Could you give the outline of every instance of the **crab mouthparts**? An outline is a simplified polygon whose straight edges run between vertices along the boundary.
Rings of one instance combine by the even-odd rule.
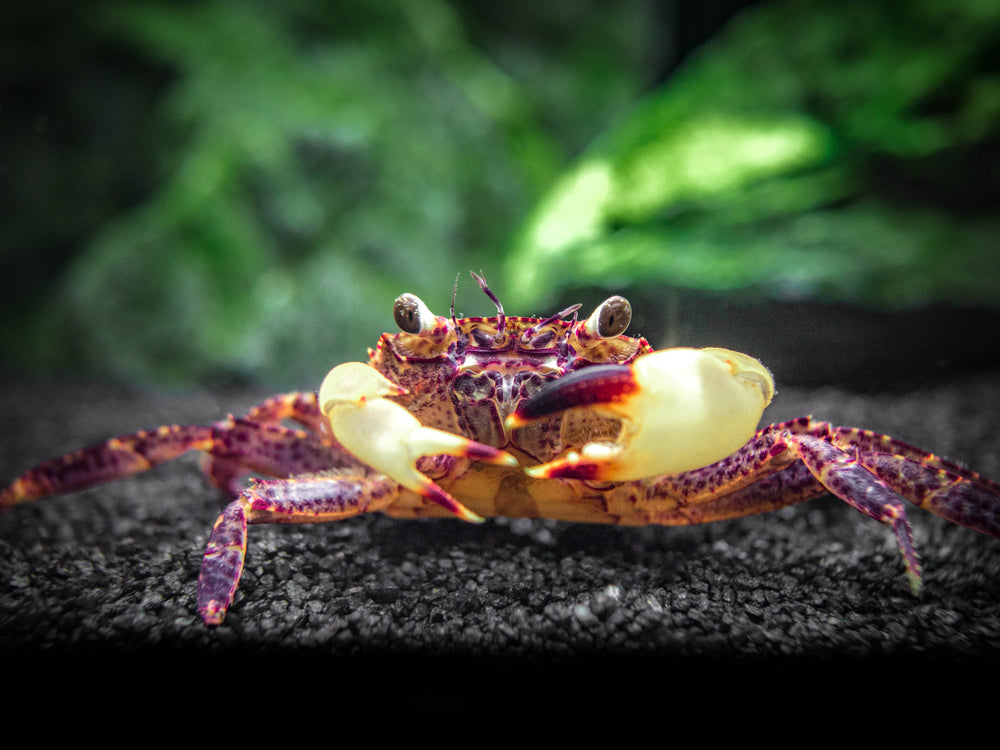
[[[477,349],[468,350],[458,368],[459,372],[474,371],[488,371],[497,373],[505,377],[514,375],[521,372],[529,372],[546,375],[559,372],[557,355],[549,351],[538,352],[515,350]]]

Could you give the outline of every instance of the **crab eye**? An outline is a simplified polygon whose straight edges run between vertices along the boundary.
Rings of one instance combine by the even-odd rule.
[[[401,330],[407,333],[416,334],[420,332],[424,326],[431,323],[433,316],[423,302],[413,294],[405,293],[396,298],[394,305],[394,315],[395,321]]]
[[[396,297],[396,302],[392,307],[392,313],[396,319],[396,323],[401,329],[407,333],[420,333],[420,299],[411,294],[402,294]]]
[[[623,296],[612,296],[598,306],[586,322],[586,328],[589,332],[594,333],[602,338],[610,338],[625,332],[631,320],[631,305]]]

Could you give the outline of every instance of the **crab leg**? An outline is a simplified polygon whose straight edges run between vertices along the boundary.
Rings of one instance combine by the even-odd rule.
[[[891,528],[896,537],[906,568],[912,593],[916,596],[921,586],[921,566],[914,545],[911,528],[906,516],[904,505],[897,494],[863,465],[856,453],[849,453],[827,441],[811,435],[794,435],[788,442],[799,458],[828,491],[869,517]]]
[[[667,525],[691,525],[769,512],[829,492],[867,516],[892,528],[901,552],[912,593],[917,594],[921,585],[922,570],[902,501],[893,490],[863,466],[856,454],[844,450],[823,438],[830,425],[803,419],[764,427],[741,450],[721,461],[695,470],[624,484],[611,492],[611,504],[630,523],[657,523]]]
[[[912,593],[916,596],[922,584],[922,569],[904,507],[894,492],[854,461],[850,455],[839,450],[837,454],[819,450],[828,455],[818,460],[816,456],[789,464],[784,460],[764,465],[744,475],[732,491],[723,490],[721,495],[712,493],[687,495],[683,488],[691,484],[689,474],[710,479],[717,473],[731,473],[719,464],[679,475],[662,478],[649,488],[648,503],[654,507],[665,497],[671,498],[664,510],[646,514],[653,522],[668,525],[690,525],[766,513],[802,502],[829,492],[869,517],[891,527],[901,553]],[[806,447],[779,443],[777,447],[788,446],[796,455],[801,450],[811,454],[816,445]]]
[[[243,489],[243,477],[252,472],[274,477],[281,477],[313,472],[332,467],[359,466],[359,462],[337,446],[332,445],[315,432],[289,428],[279,424],[259,424],[247,418],[232,418],[213,427],[213,443],[207,454],[203,468],[213,484],[234,497]]]
[[[312,392],[291,392],[284,394],[280,394],[267,399],[250,409],[245,416],[247,420],[263,423],[278,423],[286,419],[292,420],[313,431],[320,432],[321,427],[325,420],[318,407],[316,394]]]
[[[482,521],[480,517],[461,504],[427,477],[416,469],[417,458],[426,455],[449,455],[501,465],[517,466],[516,458],[506,452],[451,433],[423,426],[407,409],[385,397],[406,394],[406,390],[388,380],[369,365],[353,362],[340,365],[329,372],[319,391],[319,407],[328,418],[335,437],[352,454],[376,470],[387,475],[404,487],[439,505],[463,520]]]
[[[797,461],[780,469],[784,462],[762,466],[746,475],[743,482],[735,483],[735,488],[722,490],[722,494],[690,494],[690,475],[710,475],[729,472],[718,465],[679,475],[672,475],[656,480],[648,493],[652,498],[665,493],[671,497],[671,504],[666,508],[659,509],[649,522],[667,525],[692,525],[739,518],[751,515],[768,513],[781,508],[797,504],[826,493],[826,489],[803,463]]]
[[[644,496],[659,499],[661,516],[649,522],[672,524],[702,523],[773,511],[830,491],[809,467],[810,463],[822,473],[819,462],[795,460],[805,451],[799,435],[828,442],[836,448],[839,461],[845,456],[856,457],[857,464],[894,492],[920,508],[981,533],[1000,538],[1000,485],[956,464],[888,436],[855,428],[835,427],[806,417],[765,427],[747,445],[731,457],[703,469],[649,480]],[[663,498],[669,497],[677,504],[664,509]],[[871,476],[855,472],[855,477],[870,482]]]
[[[204,458],[202,467],[212,484],[235,498],[243,488],[243,478],[253,470],[272,476],[286,476],[294,473],[312,471],[322,467],[357,465],[355,461],[333,441],[327,430],[325,435],[322,426],[325,420],[318,408],[315,393],[298,391],[273,396],[251,408],[244,417],[234,422],[252,422],[264,425],[265,430],[286,420],[296,422],[309,430],[309,434],[290,430],[285,437],[289,447],[283,453],[289,453],[296,449],[301,453],[315,453],[315,459],[302,466],[295,464],[279,464],[270,470],[261,466],[264,461],[259,457],[248,462],[233,456],[231,450],[224,453],[220,451],[209,452]],[[270,431],[265,441],[273,444],[277,439],[276,431]],[[304,435],[309,445],[296,446],[295,442]],[[243,446],[251,446],[255,442],[251,439],[238,442]],[[329,446],[325,451],[316,444],[321,441]]]
[[[44,462],[22,474],[0,494],[0,510],[6,510],[23,501],[36,500],[49,495],[79,490],[144,471],[193,449],[210,450],[214,444],[213,427],[206,427],[173,425],[113,438],[103,443],[90,446]]]
[[[930,512],[983,533],[1000,538],[1000,486],[964,468],[884,435],[854,428],[835,427],[806,417],[765,427],[737,453],[717,463],[697,470],[624,484],[610,493],[609,506],[625,523],[696,524],[768,512],[829,492],[869,517],[889,526],[896,536],[914,594],[921,587],[921,568],[901,497]]]
[[[247,524],[274,523],[317,523],[339,520],[386,507],[399,495],[399,485],[385,475],[359,473],[344,471],[296,477],[281,481],[256,481],[224,509],[215,524],[209,538],[199,577],[197,592],[198,610],[205,623],[211,625],[220,624],[233,600],[243,569],[247,546]]]
[[[768,512],[829,492],[867,516],[892,528],[903,558],[912,593],[917,594],[921,586],[922,570],[903,503],[897,494],[866,467],[856,451],[848,451],[830,441],[830,425],[812,421],[807,417],[765,427],[735,454],[715,464],[692,471],[653,479],[638,485],[644,488],[652,522],[674,525],[701,523]]]
[[[277,424],[261,425],[243,418],[231,419],[208,426],[168,426],[114,438],[44,462],[24,473],[0,494],[0,511],[8,509],[21,502],[79,490],[139,473],[176,458],[190,450],[200,450],[209,454],[205,470],[214,484],[234,496],[240,490],[239,479],[252,470],[272,476],[285,476],[292,473],[315,471],[332,466],[356,463],[322,442],[314,433],[290,429]]]
[[[314,394],[296,392],[273,397],[252,408],[245,417],[227,419],[208,426],[167,426],[117,437],[44,462],[25,472],[0,494],[0,512],[21,502],[79,490],[142,472],[178,457],[191,449],[206,452],[203,468],[213,484],[234,497],[242,490],[241,479],[251,472],[280,477],[332,467],[358,466],[359,462],[347,453],[321,426],[325,419],[319,411]],[[296,421],[308,429],[291,429],[278,424],[285,419]]]
[[[360,466],[360,462],[340,446],[331,434],[325,417],[318,408],[316,393],[311,392],[290,392],[269,398],[250,409],[244,417],[230,421],[237,432],[240,424],[259,423],[262,434],[227,440],[225,449],[219,444],[204,457],[203,469],[211,482],[231,496],[235,498],[244,487],[243,478],[253,471],[270,476],[279,477],[316,471],[322,468]],[[306,428],[306,432],[284,428],[279,424],[286,420],[296,422]]]
[[[855,428],[831,427],[831,438],[838,444],[857,451],[859,461],[865,468],[898,493],[917,506],[940,517],[1000,539],[1000,486],[972,471],[932,454],[885,435]]]

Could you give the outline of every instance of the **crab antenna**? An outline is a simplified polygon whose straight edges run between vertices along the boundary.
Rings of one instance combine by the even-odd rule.
[[[470,270],[471,275],[477,282],[486,295],[493,301],[497,309],[498,314],[497,327],[497,334],[498,338],[504,335],[505,329],[505,315],[502,304],[494,293],[488,287],[484,277]]]
[[[457,321],[455,315],[455,307],[457,295],[457,288],[459,281],[460,277],[460,273],[458,273],[453,287],[453,296],[451,305],[450,309],[450,313],[451,319],[453,326],[457,327]]]
[[[527,341],[532,336],[536,334],[541,328],[558,320],[560,320],[572,313],[574,314],[574,324],[576,321],[576,317],[575,313],[583,306],[579,303],[577,303],[560,312],[555,314],[524,331],[521,336],[521,341]]]
[[[576,304],[572,305],[554,316],[550,320],[566,318],[570,313],[574,313],[574,323],[577,317],[576,313],[582,306],[581,302]]]

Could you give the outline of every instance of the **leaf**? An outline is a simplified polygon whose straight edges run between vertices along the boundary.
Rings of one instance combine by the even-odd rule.
[[[745,289],[776,296],[799,296],[899,306],[941,301],[997,306],[1000,259],[994,240],[998,224],[987,211],[955,209],[971,192],[958,170],[995,137],[1000,120],[998,78],[978,62],[985,50],[996,47],[998,13],[981,3],[959,3],[948,13],[934,2],[917,2],[903,19],[884,4],[783,2],[761,4],[743,13],[676,74],[594,142],[537,204],[513,241],[505,269],[514,291],[512,307],[550,297],[566,286],[674,285],[707,290]]]

